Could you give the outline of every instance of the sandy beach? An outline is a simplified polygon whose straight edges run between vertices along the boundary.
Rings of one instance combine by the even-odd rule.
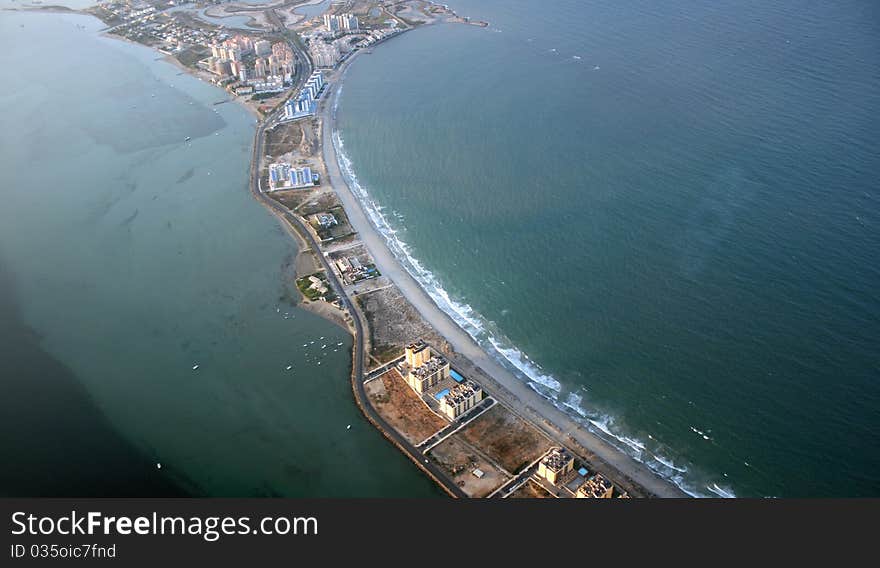
[[[454,365],[483,384],[496,399],[554,439],[559,440],[610,476],[642,490],[637,492],[659,497],[687,497],[680,489],[584,427],[537,393],[485,351],[446,313],[440,309],[422,287],[405,269],[390,250],[385,240],[372,223],[342,174],[333,140],[335,125],[334,100],[343,82],[348,68],[362,52],[357,51],[332,74],[329,86],[319,105],[322,159],[325,165],[328,184],[334,189],[347,214],[351,227],[359,236],[381,273],[392,281],[404,297],[436,332],[445,339],[456,353],[450,355]],[[348,325],[336,310],[319,302],[304,306],[348,330]],[[306,259],[302,253],[307,247],[286,220],[280,219],[286,230],[296,238],[301,251],[296,261],[298,273],[303,271]],[[203,80],[202,73],[184,66],[173,57],[167,56],[167,61]],[[230,97],[256,115],[256,110],[238,97]]]
[[[655,474],[646,467],[587,430],[534,391],[483,350],[465,331],[440,309],[418,283],[400,264],[367,216],[345,179],[340,169],[332,135],[335,127],[333,103],[348,66],[358,59],[355,53],[336,74],[337,79],[330,87],[321,105],[323,156],[330,183],[336,190],[352,225],[373,257],[379,270],[392,281],[425,319],[446,339],[456,352],[477,366],[484,382],[494,396],[539,427],[577,448],[579,446],[588,452],[586,457],[618,477],[627,479],[658,497],[688,497],[679,488]]]

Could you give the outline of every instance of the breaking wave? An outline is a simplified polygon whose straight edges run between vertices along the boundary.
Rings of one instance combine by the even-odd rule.
[[[691,497],[736,497],[732,489],[719,487],[715,484],[704,486],[708,492],[699,489],[694,481],[685,479],[688,467],[675,464],[673,460],[660,453],[660,449],[650,450],[644,442],[629,436],[616,426],[612,417],[592,412],[583,405],[582,396],[572,392],[562,399],[563,385],[516,347],[470,306],[451,297],[434,274],[422,265],[388,221],[384,208],[373,200],[368,191],[359,181],[351,160],[345,152],[344,138],[334,124],[332,140],[339,166],[345,180],[373,225],[382,236],[394,256],[440,308],[474,339],[482,348],[500,363],[525,381],[529,387],[598,436],[678,487]],[[336,91],[332,107],[334,123],[342,91],[341,87]]]

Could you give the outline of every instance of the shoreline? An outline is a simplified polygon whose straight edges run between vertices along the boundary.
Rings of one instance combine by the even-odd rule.
[[[337,78],[327,92],[318,112],[322,126],[322,153],[330,184],[335,190],[349,218],[351,224],[374,259],[377,267],[399,288],[405,298],[436,331],[448,341],[457,354],[472,362],[481,375],[480,381],[494,383],[490,389],[497,398],[502,399],[518,413],[540,428],[553,432],[555,438],[564,437],[570,442],[587,450],[591,459],[620,477],[630,481],[659,497],[689,497],[684,491],[587,429],[533,390],[478,345],[474,339],[440,308],[391,251],[387,242],[369,219],[360,200],[354,193],[342,172],[333,138],[336,122],[334,102],[349,67],[362,52],[357,52],[343,63],[337,71]]]
[[[353,228],[381,271],[398,289],[419,314],[455,351],[451,358],[457,366],[471,374],[487,387],[497,400],[551,438],[563,443],[613,477],[635,486],[650,496],[665,497],[689,497],[680,488],[592,432],[531,388],[481,347],[450,315],[443,311],[391,251],[387,242],[369,218],[360,200],[353,191],[341,170],[333,136],[336,129],[335,102],[349,67],[364,51],[359,49],[330,72],[334,78],[321,100],[316,115],[320,121],[320,154],[315,157],[324,164],[329,185],[337,196]],[[346,329],[354,336],[355,343],[352,354],[353,381],[358,381],[359,342],[369,341],[369,333],[359,332],[357,322],[349,321],[343,312],[336,313],[330,306],[314,305],[303,298],[296,305]],[[313,249],[317,256],[326,255],[320,245],[312,247],[298,225],[289,218],[292,213],[283,212],[266,202],[268,195],[254,195],[296,240],[299,250],[295,264],[299,265],[299,258]],[[147,47],[163,55],[162,59],[203,82],[197,70],[187,67],[173,56],[150,46],[110,32],[102,32],[104,36]],[[353,396],[366,417],[381,433],[412,459],[410,453],[400,446],[397,433],[378,423],[363,406],[371,403],[361,400],[355,387]],[[256,133],[258,138],[271,119],[271,113],[264,118],[238,97],[230,96],[230,100],[235,101],[256,117]],[[264,156],[256,150],[262,145],[255,139],[251,168],[259,168]],[[414,463],[443,489],[450,490],[418,460],[413,459]],[[357,307],[352,306],[351,318],[358,320],[364,316]],[[373,47],[415,28],[407,28],[377,43]],[[73,11],[81,15],[95,16],[88,13]]]

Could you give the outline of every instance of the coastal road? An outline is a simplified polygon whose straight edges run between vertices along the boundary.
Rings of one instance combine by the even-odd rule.
[[[610,478],[620,480],[658,497],[688,497],[683,491],[584,427],[539,395],[486,352],[445,312],[441,309],[414,278],[404,269],[367,216],[358,198],[349,186],[340,169],[332,136],[334,129],[333,101],[345,69],[337,74],[337,82],[327,88],[324,102],[321,106],[323,155],[329,182],[336,190],[351,224],[372,256],[381,273],[397,285],[403,295],[436,330],[449,342],[456,352],[474,364],[490,381],[486,386],[496,400],[543,431],[551,438],[570,446],[569,438],[590,452],[589,458],[591,463]],[[356,59],[356,55],[343,64],[343,68]]]
[[[351,224],[373,257],[379,270],[397,285],[405,297],[436,330],[449,341],[455,351],[471,362],[490,380],[487,386],[495,399],[564,445],[568,445],[566,437],[588,450],[591,463],[610,478],[620,480],[660,497],[687,497],[684,492],[585,428],[537,394],[489,355],[447,314],[442,310],[396,259],[382,236],[376,231],[340,170],[332,137],[334,127],[333,100],[347,66],[356,58],[357,54],[341,65],[335,84],[328,85],[320,105],[322,124],[323,159],[327,170],[327,183],[334,188],[342,203]],[[259,183],[259,161],[263,155],[263,140],[266,127],[275,123],[280,112],[279,108],[258,125],[254,146],[251,189],[256,199],[289,222],[316,253],[332,287],[352,317],[354,332],[352,387],[357,403],[364,413],[388,438],[454,497],[468,497],[459,487],[450,482],[445,472],[427,459],[380,416],[370,403],[364,387],[365,329],[360,313],[346,293],[314,238],[296,215],[262,193]],[[288,41],[297,58],[297,80],[293,92],[298,92],[311,70],[311,65],[307,55],[288,34]]]
[[[250,189],[255,199],[292,225],[316,255],[325,271],[329,283],[352,318],[354,328],[352,385],[354,394],[360,408],[371,422],[415,463],[437,481],[451,495],[458,498],[469,497],[458,486],[448,481],[447,474],[433,462],[423,456],[421,452],[383,419],[370,403],[364,385],[364,363],[365,359],[364,326],[360,314],[349,297],[330,266],[318,243],[299,217],[263,192],[261,188],[260,173],[260,164],[264,151],[264,134],[267,127],[274,124],[281,110],[279,109],[267,116],[257,127],[253,148]],[[298,60],[302,57],[302,73],[298,74],[293,91],[298,93],[311,71],[311,65],[306,55],[299,48],[292,45]]]

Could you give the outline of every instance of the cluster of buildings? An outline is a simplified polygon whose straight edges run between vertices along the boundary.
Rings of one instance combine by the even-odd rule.
[[[269,191],[274,191],[292,189],[299,189],[314,186],[318,180],[318,174],[313,173],[309,167],[295,168],[288,163],[279,163],[270,164],[269,169]]]
[[[112,33],[149,45],[154,46],[164,53],[171,54],[182,51],[189,46],[208,45],[224,34],[217,29],[194,27],[177,21],[172,14],[162,12],[146,2],[104,2],[95,7],[96,14],[111,27]]]
[[[352,284],[364,280],[377,277],[379,274],[374,265],[366,265],[360,261],[357,257],[352,256],[350,257],[342,257],[334,262],[345,284]]]
[[[164,45],[167,51],[178,52],[189,46],[202,45],[207,45],[217,40],[224,35],[222,32],[214,30],[206,30],[190,27],[171,19],[162,23],[158,23],[150,28],[153,35],[158,40]]]
[[[309,42],[309,49],[310,55],[315,66],[319,68],[333,68],[341,60],[342,54],[337,41],[326,42],[318,40]]]
[[[429,346],[422,339],[405,346],[405,361],[401,365],[400,370],[407,383],[417,394],[421,395],[444,379],[450,377],[450,364],[444,357],[434,354]]]
[[[136,20],[143,21],[148,17],[156,14],[156,8],[144,2],[130,2],[113,1],[109,2],[102,2],[99,6],[104,13],[109,17],[118,22],[130,23]]]
[[[483,400],[483,391],[480,386],[452,371],[447,359],[434,353],[424,341],[420,340],[406,346],[404,362],[400,364],[399,370],[410,387],[420,396],[436,391],[432,398],[439,403],[439,410],[450,420],[454,420],[475,407]],[[445,384],[451,385],[443,388]]]
[[[240,81],[243,85],[252,87],[251,92],[279,92],[292,82],[295,64],[293,52],[288,45],[282,42],[272,43],[266,40],[253,38],[239,34],[219,43],[211,45],[211,57],[200,64],[207,70],[222,78]]]
[[[165,47],[159,50],[168,53],[180,52],[189,46],[208,45],[219,40],[226,35],[216,30],[208,30],[197,28],[193,28],[169,18],[163,21],[156,21],[141,27],[140,31],[147,31]]]
[[[359,28],[359,23],[357,18],[354,14],[346,13],[345,14],[337,15],[325,14],[323,17],[324,25],[327,31],[331,33],[357,31]]]
[[[133,9],[121,15],[123,19],[128,20],[141,19],[146,16],[154,14],[156,11],[155,7],[147,5],[148,6],[137,6]]]
[[[284,105],[284,109],[282,120],[290,120],[312,115],[316,112],[318,99],[325,86],[323,75],[321,71],[314,71],[307,81],[305,85],[298,94]]]
[[[363,47],[367,47],[379,41],[395,34],[399,32],[396,27],[384,28],[367,32],[364,36],[364,40],[360,45]]]
[[[411,389],[432,409],[448,418],[452,422],[481,404],[485,397],[483,390],[478,384],[463,377],[453,369],[447,359],[435,351],[423,340],[418,340],[405,346],[403,361],[396,366],[397,370]],[[575,456],[564,447],[552,447],[538,460],[522,472],[525,476],[516,476],[516,484],[507,492],[508,496],[524,483],[536,483],[557,497],[604,499],[615,498],[629,498],[627,492],[620,490],[600,473],[588,471],[584,466],[578,467]],[[479,469],[473,469],[473,475],[481,479],[485,473]],[[466,466],[454,466],[453,475]]]
[[[587,469],[582,467],[575,471],[575,458],[564,448],[556,447],[548,451],[538,464],[537,476],[555,487],[566,489],[568,494],[572,495],[576,498],[614,498],[615,490],[614,485],[600,474],[596,473],[590,475]],[[617,498],[627,498],[630,496],[625,492],[620,492]]]
[[[303,33],[302,37],[307,45],[312,61],[317,68],[333,68],[359,48],[367,47],[372,44],[398,32],[396,20],[389,20],[388,27],[370,30],[360,29],[356,17],[350,14],[341,15],[324,15],[324,26],[307,33]]]

